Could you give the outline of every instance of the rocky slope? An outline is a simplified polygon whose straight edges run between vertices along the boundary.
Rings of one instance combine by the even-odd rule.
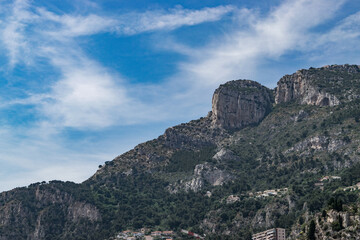
[[[279,81],[276,90],[271,90],[255,82],[247,80],[231,81],[220,86],[214,93],[212,111],[205,117],[167,129],[164,134],[153,140],[140,144],[133,149],[107,162],[90,178],[82,184],[55,181],[48,183],[40,183],[2,193],[0,197],[0,239],[106,239],[114,236],[118,232],[129,228],[134,230],[146,227],[155,230],[172,230],[187,229],[207,235],[206,239],[251,239],[252,233],[273,227],[283,227],[287,229],[289,239],[307,238],[310,221],[314,220],[317,237],[330,239],[344,232],[350,236],[357,236],[357,213],[352,210],[359,200],[359,190],[342,191],[360,181],[360,100],[360,71],[358,65],[333,65],[316,69],[300,70],[293,74],[285,76]],[[348,213],[354,223],[327,231],[322,223],[331,218],[319,220],[319,215],[324,211],[335,218],[334,207],[328,200],[340,198],[344,206],[340,214]],[[319,184],[319,179],[326,175],[336,175],[338,180]]]

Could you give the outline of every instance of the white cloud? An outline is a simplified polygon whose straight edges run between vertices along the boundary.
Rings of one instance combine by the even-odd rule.
[[[29,46],[26,37],[24,36],[26,29],[28,23],[34,20],[34,17],[27,11],[29,4],[27,0],[16,0],[14,3],[9,17],[4,21],[2,23],[3,28],[1,32],[1,38],[6,49],[8,50],[9,64],[12,67],[23,59],[29,54]]]
[[[122,34],[131,35],[140,33],[145,32],[161,30],[172,30],[184,26],[190,26],[199,24],[205,22],[217,21],[221,19],[224,15],[230,13],[236,9],[232,6],[218,6],[220,7],[208,8],[204,8],[200,10],[194,10],[184,9],[180,7],[179,8],[171,9],[168,11],[150,11],[143,13],[135,13],[127,14],[123,16],[119,17],[119,25],[115,28],[117,33]]]
[[[338,42],[342,43],[344,47],[350,47],[347,45],[343,43],[354,40],[356,40],[360,35],[360,12],[358,12],[354,14],[349,16],[343,20],[335,27],[328,33],[321,35],[319,43],[316,46],[318,47],[323,44],[334,42]]]
[[[247,78],[251,78],[257,70],[266,59],[275,59],[280,57],[287,52],[296,50],[301,51],[312,45],[316,39],[311,39],[313,36],[312,29],[334,16],[336,12],[342,5],[345,1],[329,0],[298,0],[296,1],[290,0],[283,3],[264,17],[256,16],[249,19],[256,19],[248,22],[246,28],[240,28],[209,44],[204,47],[191,50],[186,49],[185,53],[190,53],[189,56],[191,60],[180,64],[181,71],[178,78],[186,79],[190,80],[184,84],[192,84],[196,88],[201,89],[205,87],[212,88],[216,88],[219,84],[232,79]],[[251,12],[245,11],[248,16]]]
[[[63,39],[67,37],[76,37],[97,34],[103,32],[115,32],[119,34],[130,35],[153,31],[168,30],[172,30],[184,26],[190,26],[199,24],[206,22],[218,21],[225,15],[235,10],[235,8],[231,6],[218,6],[220,7],[208,8],[204,8],[200,10],[191,10],[180,7],[173,9],[166,10],[149,11],[142,13],[136,12],[128,13],[116,16],[102,16],[91,14],[86,16],[78,15],[72,15],[66,14],[62,15],[58,15],[43,8],[37,10],[39,17],[49,22],[51,24],[42,32],[46,35],[48,34],[57,39]],[[54,23],[59,24],[57,27]]]
[[[112,31],[111,29],[118,24],[117,20],[112,18],[91,14],[86,16],[78,15],[72,15],[66,14],[62,15],[58,15],[43,8],[39,8],[37,12],[41,18],[50,24],[46,27],[40,32],[45,35],[49,35],[54,38],[60,40],[65,40],[65,38],[70,38],[89,35],[98,34],[98,33]]]
[[[52,87],[51,97],[50,101],[43,104],[45,114],[54,120],[63,124],[63,126],[74,127],[104,127],[112,125],[116,122],[116,114],[114,114],[116,110],[120,111],[121,106],[129,104],[123,89],[119,88],[116,84],[112,76],[105,72],[98,72],[97,69],[85,68],[83,69],[68,69],[64,72],[65,76]]]
[[[8,190],[15,187],[27,185],[33,182],[56,179],[65,180],[71,180],[80,182],[88,178],[96,169],[98,164],[113,157],[109,150],[97,151],[89,149],[85,152],[78,153],[73,150],[65,148],[61,146],[61,140],[58,136],[55,140],[52,136],[44,136],[42,131],[47,131],[44,127],[34,131],[21,127],[16,128],[12,126],[6,126],[2,125],[0,131],[0,165],[1,163],[0,176],[1,182],[0,191]],[[75,144],[79,146],[74,148],[79,148],[80,143]],[[87,144],[83,140],[82,144]]]

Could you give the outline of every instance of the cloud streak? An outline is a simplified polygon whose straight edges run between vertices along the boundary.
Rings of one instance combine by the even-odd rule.
[[[169,12],[163,11],[149,11],[141,14],[135,13],[127,14],[119,18],[119,24],[114,30],[119,34],[132,35],[147,32],[163,30],[173,30],[180,27],[185,26],[191,26],[200,24],[206,22],[218,21],[225,15],[229,13],[234,11],[236,8],[232,6],[220,6],[213,8],[204,8],[200,10],[194,10],[184,9],[180,7],[174,9],[170,9]]]
[[[207,85],[212,89],[225,80],[234,79],[241,77],[250,77],[255,70],[267,59],[275,59],[280,57],[287,52],[296,50],[300,51],[305,50],[313,44],[315,44],[319,39],[313,39],[312,29],[320,24],[333,17],[336,12],[342,5],[345,1],[325,0],[310,1],[308,0],[299,0],[297,1],[287,1],[264,17],[256,16],[250,17],[257,20],[246,23],[248,28],[236,30],[225,37],[221,41],[215,40],[222,43],[220,44],[211,43],[203,48],[190,50],[185,51],[190,54],[190,61],[181,64],[182,74],[185,74],[187,79],[198,80],[194,83],[201,87]]]
[[[191,26],[200,24],[206,22],[212,22],[220,20],[225,15],[234,11],[236,9],[232,6],[218,6],[220,7],[209,8],[205,8],[198,10],[185,9],[181,7],[165,10],[149,11],[141,13],[137,12],[126,13],[118,16],[102,16],[91,14],[86,16],[76,15],[67,15],[69,14],[60,15],[50,12],[43,8],[36,9],[40,19],[51,22],[50,27],[42,33],[60,39],[64,39],[64,37],[75,37],[91,35],[106,32],[115,32],[120,35],[133,35],[146,32],[163,31],[170,31],[185,26]]]
[[[13,7],[11,10],[11,14],[6,20],[2,22],[3,28],[1,32],[1,38],[3,43],[5,47],[8,51],[7,53],[9,60],[9,66],[13,67],[20,61],[20,57],[29,54],[29,48],[27,40],[25,36],[24,37],[27,25],[26,22],[30,22],[34,20],[34,16],[30,14],[27,10],[29,7],[28,1],[16,0],[13,5]]]

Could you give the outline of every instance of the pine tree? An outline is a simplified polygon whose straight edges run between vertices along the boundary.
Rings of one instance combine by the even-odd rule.
[[[315,224],[314,220],[311,220],[308,231],[307,236],[307,240],[313,240],[317,239],[315,237]]]

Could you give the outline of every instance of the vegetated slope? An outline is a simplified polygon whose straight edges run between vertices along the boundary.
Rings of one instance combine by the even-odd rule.
[[[2,193],[0,197],[0,239],[108,239],[121,230],[146,228],[168,230],[188,229],[206,235],[206,239],[251,239],[251,233],[273,227],[285,227],[289,238],[298,239],[314,236],[329,239],[343,236],[347,239],[355,238],[359,233],[360,222],[358,213],[359,203],[359,192],[354,185],[360,181],[360,125],[360,102],[359,98],[360,71],[357,65],[334,65],[316,69],[302,70],[282,78],[274,91],[248,80],[231,81],[219,87],[214,94],[212,111],[206,117],[167,129],[163,135],[156,139],[139,145],[132,150],[106,163],[88,180],[81,184],[55,181],[48,183],[40,183]],[[329,180],[319,181],[323,176],[335,176]]]

